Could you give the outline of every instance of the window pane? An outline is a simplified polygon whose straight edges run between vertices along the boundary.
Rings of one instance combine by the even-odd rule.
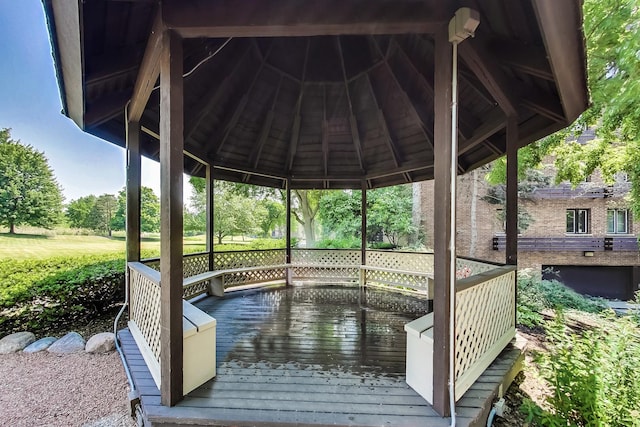
[[[566,232],[569,233],[575,233],[575,211],[573,210],[567,210],[566,213]]]
[[[626,233],[627,231],[627,211],[625,210],[618,210],[616,211],[617,215],[617,228],[617,233]]]
[[[587,233],[588,231],[588,225],[587,210],[578,210],[578,218],[577,225],[578,229],[577,232],[580,233]]]
[[[607,233],[614,233],[616,232],[615,221],[615,211],[611,209],[607,209]]]

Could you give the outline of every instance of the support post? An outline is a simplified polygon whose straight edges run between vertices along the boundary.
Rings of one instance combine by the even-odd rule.
[[[206,249],[208,253],[208,271],[214,271],[215,267],[214,262],[214,245],[215,241],[214,230],[214,217],[215,213],[214,198],[214,185],[213,166],[207,163],[206,168],[206,224]]]
[[[141,179],[140,131],[140,122],[127,122],[126,135],[126,244],[126,258],[127,262],[136,262],[140,260],[140,221]]]
[[[452,49],[448,39],[447,27],[435,34],[435,69],[434,86],[435,90],[434,103],[435,118],[434,123],[434,270],[434,337],[433,360],[433,408],[443,417],[450,417],[449,391],[450,351],[449,337],[450,333],[450,284],[451,276],[450,265],[455,256],[455,236],[451,232],[451,209],[456,194],[452,194],[451,177],[456,165],[452,164],[452,139],[451,130],[452,116],[451,105],[452,83]]]
[[[367,181],[362,179],[361,188],[361,265],[366,265],[367,237]],[[366,269],[360,269],[360,286],[363,287],[366,283]]]
[[[291,181],[289,177],[286,181],[286,249],[285,262],[288,266],[290,264],[292,259],[291,238],[291,207],[292,209],[291,200]],[[287,286],[291,284],[291,273],[290,268],[287,268],[286,273],[286,284]]]
[[[506,264],[513,265],[517,265],[518,239],[518,121],[516,116],[510,116],[507,120],[507,134],[506,143],[507,165],[506,204]]]
[[[162,50],[160,60],[160,142],[161,186],[161,258],[160,262],[161,276],[161,355],[160,359],[161,381],[161,405],[173,406],[183,399],[183,338],[182,323],[183,239],[183,147],[183,64],[182,41],[178,34],[171,30],[166,30],[162,37]]]

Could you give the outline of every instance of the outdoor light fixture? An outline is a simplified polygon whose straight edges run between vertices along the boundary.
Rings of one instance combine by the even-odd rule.
[[[450,42],[457,44],[461,42],[470,36],[474,38],[475,31],[480,22],[480,16],[478,11],[466,7],[464,7],[457,10],[454,17],[450,20],[448,29]]]
[[[594,252],[592,251],[584,251],[583,254],[585,257],[592,257],[594,256]]]

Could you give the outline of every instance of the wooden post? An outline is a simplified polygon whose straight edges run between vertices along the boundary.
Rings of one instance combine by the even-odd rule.
[[[518,121],[516,116],[510,116],[507,120],[507,138],[506,142],[507,166],[506,207],[506,264],[513,265],[517,265],[518,239]]]
[[[290,264],[292,259],[291,238],[291,180],[288,178],[286,181],[286,248],[285,263]],[[291,285],[291,272],[289,268],[287,268],[286,273],[286,285]]]
[[[361,187],[361,265],[366,265],[367,234],[366,232],[367,228],[367,181],[363,179]]]
[[[140,143],[140,122],[127,122],[126,135],[126,225],[126,258],[127,262],[136,262],[140,260],[140,210],[141,188],[141,166]]]
[[[169,406],[177,404],[183,397],[183,339],[182,322],[183,240],[183,118],[183,63],[182,40],[174,31],[166,30],[162,38],[162,50],[160,60],[160,148],[161,180],[161,321],[161,404]]]
[[[214,271],[215,267],[214,262],[214,245],[215,241],[214,232],[214,216],[215,212],[214,199],[214,187],[213,166],[207,163],[206,168],[206,224],[206,249],[208,253],[208,271]]]
[[[450,417],[449,394],[448,390],[450,363],[450,347],[449,343],[450,327],[450,264],[455,254],[455,236],[451,236],[451,207],[456,194],[452,194],[451,175],[456,166],[451,163],[452,148],[451,124],[452,120],[451,107],[452,81],[452,48],[448,40],[447,27],[435,34],[435,45],[434,108],[435,112],[434,127],[434,271],[434,338],[433,361],[433,407],[443,417]]]

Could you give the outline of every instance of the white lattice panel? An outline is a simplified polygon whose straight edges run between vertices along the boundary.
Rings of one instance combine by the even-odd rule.
[[[297,265],[312,264],[345,265],[352,265],[357,266],[361,264],[361,254],[359,250],[321,249],[292,249],[292,260],[291,262]]]
[[[461,277],[467,277],[478,274],[495,269],[498,267],[494,264],[484,263],[480,261],[473,260],[461,258],[456,258],[456,271],[460,272],[461,271],[468,269],[470,270],[470,274],[466,274]]]
[[[286,253],[285,249],[276,249],[274,250],[261,250],[241,251],[219,252],[214,252],[214,266],[215,270],[220,270],[233,269],[247,267],[264,266],[284,264],[286,257]]]
[[[198,282],[194,284],[183,287],[183,299],[189,299],[193,298],[197,296],[208,292],[209,280],[206,281]]]
[[[183,277],[185,278],[189,277],[209,271],[209,253],[201,253],[197,254],[184,255],[183,259]]]
[[[160,285],[138,271],[133,267],[129,266],[130,290],[130,319],[135,322],[152,352],[155,358],[159,363],[160,357]]]
[[[346,280],[355,282],[359,280],[359,267],[333,267],[327,264],[327,267],[309,266],[296,266],[291,268],[293,280],[333,281],[342,281]]]
[[[433,273],[434,257],[432,253],[412,253],[388,251],[367,251],[366,258],[366,265],[384,268],[428,273]]]
[[[157,271],[160,271],[160,259],[158,258],[152,258],[154,259],[142,260],[143,264]]]
[[[225,288],[245,285],[257,283],[265,283],[280,280],[284,280],[286,277],[286,268],[276,268],[275,269],[255,270],[251,271],[227,273],[223,275],[223,284]]]
[[[475,365],[503,339],[515,330],[515,271],[509,271],[470,288],[460,291],[456,295],[456,341],[455,376],[457,382],[467,371],[473,370]]]
[[[366,281],[367,283],[397,286],[409,288],[421,291],[428,292],[429,279],[424,276],[413,275],[404,273],[389,271],[368,270],[366,273]]]

